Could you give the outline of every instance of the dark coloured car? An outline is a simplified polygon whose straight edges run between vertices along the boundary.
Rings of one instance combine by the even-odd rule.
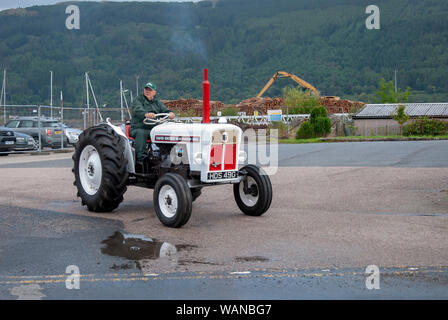
[[[0,152],[5,152],[12,151],[15,147],[16,139],[14,131],[8,128],[0,126]],[[4,153],[0,155],[9,155],[6,153]]]
[[[68,139],[65,135],[64,130],[58,122],[59,121],[49,118],[40,117],[40,125],[39,122],[39,117],[18,117],[11,120],[4,126],[11,129],[15,132],[20,132],[29,135],[33,137],[35,141],[39,141],[39,131],[42,143],[42,147],[60,148],[62,142],[64,143],[64,147],[68,146]]]
[[[16,140],[14,151],[30,151],[38,149],[38,144],[34,139],[34,138],[29,135],[18,132],[15,132]]]

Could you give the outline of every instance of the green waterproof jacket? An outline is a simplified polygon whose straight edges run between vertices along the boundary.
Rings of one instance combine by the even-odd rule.
[[[131,129],[148,129],[148,130],[152,129],[155,125],[147,125],[143,123],[146,113],[167,113],[172,112],[156,97],[149,101],[142,93],[137,98],[132,105],[132,112]]]

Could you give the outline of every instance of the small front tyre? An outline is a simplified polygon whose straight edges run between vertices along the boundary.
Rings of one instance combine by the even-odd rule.
[[[159,220],[166,226],[174,228],[178,228],[181,227],[187,223],[191,215],[192,207],[192,194],[185,180],[180,175],[171,173],[167,173],[160,178],[157,182],[154,189],[153,198],[154,207]]]
[[[202,187],[191,188],[192,200],[193,202],[201,195],[202,191],[201,192],[202,188]]]
[[[260,216],[268,210],[271,204],[272,198],[272,186],[268,175],[264,171],[263,169],[254,165],[247,165],[240,170],[246,174],[239,184],[234,184],[233,190],[235,199],[238,206],[243,213],[250,216]]]

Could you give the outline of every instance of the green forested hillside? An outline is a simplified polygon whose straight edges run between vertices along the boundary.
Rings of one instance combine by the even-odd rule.
[[[211,2],[188,3],[114,2],[76,2],[81,12],[81,30],[68,30],[65,26],[67,3],[50,6],[38,6],[16,11],[4,11],[0,13],[0,69],[7,68],[7,103],[21,104],[28,103],[49,104],[49,70],[54,70],[54,100],[62,89],[66,106],[82,106],[85,102],[84,72],[88,71],[100,103],[115,106],[119,105],[119,80],[123,79],[125,87],[135,92],[136,76],[140,75],[140,84],[149,79],[158,85],[161,97],[168,99],[201,97],[202,68],[209,67],[212,86],[212,99],[233,103],[256,95],[276,70],[284,70],[298,75],[318,88],[323,95],[336,95],[367,101],[375,91],[379,78],[391,80],[396,68],[400,87],[410,86],[414,93],[410,101],[448,101],[448,2],[437,0],[375,0],[381,11],[381,30],[367,30],[365,8],[371,2],[356,0],[220,0],[215,5]],[[280,96],[283,87],[294,84],[289,80],[280,80],[266,93],[270,96]]]

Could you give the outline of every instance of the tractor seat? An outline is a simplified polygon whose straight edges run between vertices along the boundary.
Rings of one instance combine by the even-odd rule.
[[[131,136],[130,133],[130,124],[126,123],[125,127],[126,135],[129,140],[133,140],[134,142],[135,138],[136,137]],[[145,142],[150,143],[151,143],[151,140],[149,139]]]

